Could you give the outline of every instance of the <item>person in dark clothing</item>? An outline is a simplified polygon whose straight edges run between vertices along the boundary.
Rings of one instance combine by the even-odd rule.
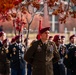
[[[71,75],[76,75],[76,46],[71,46],[73,47],[69,48],[68,56],[67,60],[68,58],[68,62],[67,65],[69,66],[67,66],[71,71]]]
[[[55,43],[48,40],[49,38],[49,31],[50,27],[45,27],[47,28],[42,28],[40,31],[40,40],[38,40],[32,43],[32,44],[27,51],[24,56],[24,59],[29,63],[32,65],[32,75],[53,75],[53,63],[56,63],[59,59],[60,57],[56,47]]]
[[[1,75],[10,75],[10,62],[7,58],[8,48],[8,40],[7,39],[3,40],[3,41],[2,45],[3,44],[0,50],[0,71]]]
[[[10,71],[9,62],[7,58],[8,49],[7,40],[6,38],[5,40],[6,36],[4,32],[0,32],[0,75],[9,75]]]
[[[59,63],[60,71],[60,75],[66,75],[66,68],[63,62],[64,59],[67,52],[67,50],[65,42],[65,36],[63,35],[62,34],[61,38],[59,51],[60,57]]]
[[[12,41],[13,42],[13,44],[10,44],[9,48],[8,49],[10,51],[8,52],[8,59],[10,60],[10,67],[11,67],[11,75],[25,75],[25,60],[24,60],[24,52],[23,52],[23,46],[22,43],[20,43],[20,35],[17,35],[14,40]],[[14,42],[13,41],[14,41]]]
[[[58,52],[59,52],[60,46],[60,41],[61,39],[60,35],[55,35],[53,39],[54,43],[55,42]],[[54,75],[60,75],[60,67],[58,62],[60,61],[57,62],[53,64],[54,68],[53,67]],[[60,55],[60,54],[59,53],[59,55]],[[59,58],[59,60],[60,60],[60,59]]]
[[[70,51],[70,47],[71,49],[75,44],[74,45],[75,41],[75,35],[74,34],[69,37],[69,42],[70,43],[66,44],[67,52],[67,54],[66,54],[63,62],[64,64],[67,68],[67,75],[73,75],[71,74],[72,72],[69,66],[68,53]]]

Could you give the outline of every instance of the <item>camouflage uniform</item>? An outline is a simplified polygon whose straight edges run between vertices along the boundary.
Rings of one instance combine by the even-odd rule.
[[[32,45],[31,47],[30,45],[30,47],[25,54],[24,57],[25,60],[32,65],[32,75],[53,75],[53,63],[57,62],[58,61],[60,57],[55,45],[53,42],[48,41],[47,44],[43,44],[41,40],[37,40],[39,41],[35,41]]]

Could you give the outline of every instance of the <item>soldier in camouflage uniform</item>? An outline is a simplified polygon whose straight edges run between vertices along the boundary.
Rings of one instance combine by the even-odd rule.
[[[57,62],[58,61],[60,57],[55,44],[56,43],[48,41],[49,37],[49,29],[51,28],[47,27],[40,30],[41,39],[32,43],[32,44],[27,51],[24,56],[24,59],[29,63],[32,65],[32,75],[53,75],[53,63]]]

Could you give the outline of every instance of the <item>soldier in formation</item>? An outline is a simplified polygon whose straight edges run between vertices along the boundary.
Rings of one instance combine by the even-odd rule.
[[[12,42],[9,47],[8,50],[9,50],[8,57],[9,61],[10,60],[11,74],[12,75],[25,75],[25,65],[24,54],[24,50],[22,49],[24,49],[22,44],[20,42],[20,35],[17,35],[17,36],[13,38],[11,42]]]
[[[66,73],[66,68],[63,62],[66,54],[67,52],[67,50],[65,42],[65,36],[61,36],[60,47],[59,49],[60,59],[58,63],[59,63],[60,73],[60,75],[65,75]]]
[[[8,49],[8,43],[7,45],[8,41],[9,40],[5,39],[6,37],[5,33],[3,31],[1,32],[0,33],[0,75],[9,75],[10,71],[10,69],[9,60],[7,59]]]
[[[68,66],[70,67],[68,67],[71,71],[71,75],[76,75],[76,46],[71,46],[73,47],[69,48],[68,56],[67,60],[68,58]]]
[[[60,46],[60,42],[61,38],[60,35],[55,35],[53,39],[54,43],[55,42],[58,52],[59,52]],[[60,70],[59,63],[57,62],[53,64],[54,69],[53,67],[54,75],[60,75]],[[59,53],[59,55],[60,55],[60,54]],[[60,59],[59,58],[59,60],[60,60]]]
[[[18,35],[12,38],[11,42],[8,45],[8,40],[6,39],[6,35],[2,30],[0,33],[0,75],[9,75],[11,72],[11,75],[26,75],[26,74],[25,74],[27,70],[27,74],[28,75],[40,75],[38,74],[42,75],[76,75],[76,47],[74,43],[75,43],[75,37],[76,37],[75,35],[71,35],[69,38],[69,43],[67,44],[65,44],[65,36],[55,35],[52,41],[50,39],[49,31],[49,27],[45,27],[47,28],[42,28],[40,31],[40,35],[39,33],[40,38],[31,43],[30,48],[29,46],[26,51],[26,48],[26,44],[23,45],[20,41],[21,41],[20,38],[22,36]],[[65,74],[65,66],[67,69],[67,73]],[[28,62],[27,67],[24,66],[26,66],[26,61]],[[28,40],[30,40],[26,38],[25,41],[26,43],[26,39]],[[11,71],[10,73],[10,69],[11,67]],[[25,68],[26,68],[28,69],[26,70]],[[30,64],[30,69],[29,67]]]
[[[53,75],[53,63],[56,63],[59,59],[60,58],[59,53],[54,42],[52,42],[48,41],[49,37],[49,29],[51,28],[47,27],[46,28],[42,28],[40,31],[40,40],[33,42],[32,44],[27,51],[24,56],[24,59],[29,63],[32,65],[32,75]]]
[[[76,36],[75,35],[72,35],[69,37],[69,43],[68,44],[66,44],[66,47],[67,47],[67,53],[64,59],[64,63],[67,68],[67,75],[72,75],[72,71],[69,64],[69,60],[70,58],[68,59],[68,52],[70,57],[71,55],[70,51],[73,51],[73,48],[75,46],[75,38]],[[70,50],[71,49],[71,50]]]

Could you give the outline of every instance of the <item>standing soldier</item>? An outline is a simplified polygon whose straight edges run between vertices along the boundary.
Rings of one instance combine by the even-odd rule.
[[[21,43],[20,42],[20,35],[18,35],[14,38],[16,39],[14,41],[16,42],[12,42],[14,43],[10,45],[8,49],[9,49],[8,57],[10,60],[11,74],[12,75],[25,75],[25,60],[23,58],[24,54],[22,48],[23,50],[23,47]]]
[[[50,27],[45,27],[47,28],[42,28],[40,31],[40,36],[41,34],[40,40],[38,40],[32,43],[32,44],[27,51],[24,56],[24,59],[29,63],[32,65],[32,75],[53,75],[53,63],[54,63],[58,61],[60,57],[55,44],[53,43],[55,42],[52,42],[48,41],[49,37],[49,31]]]
[[[6,37],[5,33],[3,31],[1,32],[0,33],[0,75],[9,75],[9,70],[10,72],[9,67],[9,62],[7,58],[8,49],[7,48],[7,39],[5,39]]]
[[[0,54],[0,62],[1,60],[0,65],[1,65],[0,68],[0,72],[2,72],[2,74],[0,75],[9,75],[10,73],[10,64],[9,66],[10,63],[8,59],[7,60],[8,47],[8,40],[6,39],[4,40],[3,41],[3,46],[1,47]]]
[[[71,50],[69,49],[72,48],[75,44],[74,45],[75,41],[75,35],[71,35],[69,39],[70,43],[69,43],[66,45],[67,49],[67,53]],[[71,71],[68,59],[68,56],[66,55],[64,59],[64,63],[67,68],[67,75],[73,75],[71,73],[73,72]]]
[[[58,52],[59,52],[60,46],[60,42],[61,38],[60,35],[55,35],[53,39],[54,43],[55,42]],[[57,62],[53,64],[54,68],[53,67],[54,73],[54,75],[60,75],[60,67],[58,62]],[[60,55],[60,54],[59,53],[59,55]]]
[[[76,46],[71,46],[73,47],[69,48],[68,56],[67,60],[68,58],[68,64],[72,72],[72,74],[70,75],[76,75]]]
[[[67,50],[65,42],[65,36],[61,36],[60,47],[59,51],[60,57],[59,63],[60,69],[60,75],[65,75],[66,73],[66,69],[64,64],[63,61],[66,54]]]

